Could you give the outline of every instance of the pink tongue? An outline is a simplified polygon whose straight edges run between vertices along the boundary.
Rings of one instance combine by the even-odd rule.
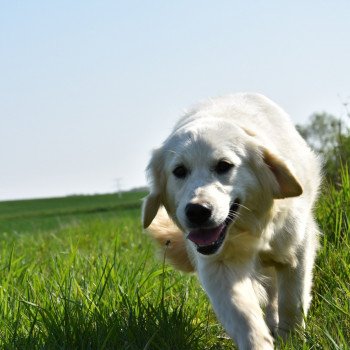
[[[212,229],[200,229],[191,231],[188,235],[187,238],[198,245],[209,245],[219,239],[221,233],[225,226],[226,225],[222,224],[217,227]]]

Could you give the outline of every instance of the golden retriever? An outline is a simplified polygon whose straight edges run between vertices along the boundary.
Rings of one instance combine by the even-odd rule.
[[[313,206],[316,199],[321,178],[319,160],[298,133],[286,113],[274,103],[260,94],[240,93],[210,100],[189,111],[177,124],[162,146],[154,151],[147,170],[150,182],[150,193],[143,203],[143,225],[166,251],[166,258],[177,268],[186,272],[195,271],[213,306],[214,310],[230,337],[234,339],[240,349],[273,349],[273,336],[278,335],[285,337],[295,326],[302,326],[311,301],[312,270],[318,243],[318,230],[313,213]]]

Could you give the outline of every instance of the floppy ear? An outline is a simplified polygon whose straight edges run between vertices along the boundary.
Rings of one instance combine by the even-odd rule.
[[[294,176],[288,168],[284,161],[279,158],[266,149],[263,149],[263,158],[264,162],[272,173],[276,180],[279,186],[273,189],[273,195],[275,199],[281,199],[291,197],[295,197],[301,195],[303,191],[301,186]]]
[[[142,208],[142,219],[143,227],[146,228],[151,224],[157,213],[159,208],[162,203],[161,201],[162,193],[164,187],[163,182],[163,163],[162,150],[161,148],[154,151],[153,152],[151,160],[147,168],[147,176],[149,180],[150,184],[150,193],[144,200]]]
[[[143,228],[145,229],[150,226],[157,213],[161,203],[160,198],[160,196],[156,195],[149,194],[144,200],[142,208],[142,216]]]

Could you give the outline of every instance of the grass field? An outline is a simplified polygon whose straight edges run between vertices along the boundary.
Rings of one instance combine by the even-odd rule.
[[[140,222],[140,200],[146,193],[124,193],[122,198],[112,195],[80,196],[43,200],[0,202],[0,349],[146,349],[164,350],[233,349],[232,344],[217,321],[203,292],[194,276],[181,274],[163,263],[162,259],[155,258],[153,245],[142,232]],[[326,185],[317,209],[317,214],[321,228],[324,232],[315,270],[314,296],[305,332],[298,331],[286,344],[279,343],[279,349],[348,349],[350,341],[350,184],[348,176],[344,175],[343,184],[338,190]]]

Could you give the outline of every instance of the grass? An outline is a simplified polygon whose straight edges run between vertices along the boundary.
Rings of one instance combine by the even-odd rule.
[[[140,200],[145,193],[126,193],[120,200],[116,195],[80,196],[42,200],[6,202],[0,203],[0,348],[7,349],[123,349],[164,350],[233,349],[232,344],[217,321],[203,292],[194,276],[181,274],[163,263],[162,259],[155,259],[153,245],[142,232],[140,221]],[[337,189],[327,185],[317,208],[317,215],[324,234],[321,238],[322,247],[319,253],[315,270],[314,296],[305,331],[296,333],[286,344],[279,343],[279,349],[348,349],[350,341],[350,181],[344,170],[343,186]]]

